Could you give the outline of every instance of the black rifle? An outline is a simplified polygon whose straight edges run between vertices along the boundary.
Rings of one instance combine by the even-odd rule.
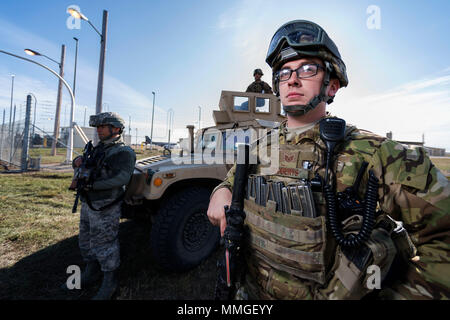
[[[82,158],[82,162],[81,166],[77,169],[71,185],[68,190],[76,190],[76,195],[74,203],[72,210],[72,213],[76,213],[77,208],[80,195],[85,186],[88,184],[91,177],[91,171],[88,167],[87,164],[89,160],[93,155],[93,151],[94,147],[93,146],[92,141],[89,141],[84,148]]]
[[[234,180],[231,205],[225,207],[225,212],[227,225],[225,229],[223,238],[224,242],[224,252],[219,259],[217,263],[218,273],[215,290],[215,300],[232,300],[236,290],[235,285],[238,278],[238,273],[242,270],[241,266],[243,265],[242,257],[242,253],[244,230],[244,221],[246,216],[243,209],[244,205],[244,193],[247,183],[247,179],[249,164],[249,145],[245,144],[238,144],[238,155]]]

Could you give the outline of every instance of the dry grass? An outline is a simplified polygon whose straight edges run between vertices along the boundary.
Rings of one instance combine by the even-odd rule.
[[[450,157],[431,157],[431,159],[435,166],[439,168],[443,173],[447,175],[447,177],[450,176]]]
[[[61,291],[60,286],[67,278],[66,270],[69,265],[83,266],[78,246],[78,229],[79,213],[71,214],[74,194],[66,189],[71,179],[71,173],[26,173],[24,174],[0,174],[0,299],[90,299],[95,293],[99,285],[84,291],[76,290],[69,292]],[[121,249],[120,292],[117,299],[212,299],[216,273],[217,252],[195,269],[182,274],[169,272],[160,269],[150,258],[151,254],[149,244],[151,225],[148,221],[134,221],[123,219],[120,225],[119,237]]]

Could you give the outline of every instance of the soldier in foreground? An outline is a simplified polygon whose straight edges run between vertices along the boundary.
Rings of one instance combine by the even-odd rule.
[[[263,75],[263,73],[261,69],[255,69],[253,74],[255,81],[250,84],[247,89],[246,92],[250,92],[261,93],[271,94],[273,93],[271,87],[265,82],[260,79]]]
[[[248,179],[247,197],[244,201],[245,223],[249,230],[244,253],[246,269],[245,280],[237,292],[236,298],[262,299],[360,299],[368,295],[381,299],[445,299],[450,297],[450,186],[448,181],[430,160],[423,149],[410,150],[391,140],[346,124],[343,120],[326,114],[326,108],[340,88],[348,85],[345,65],[335,44],[321,27],[309,21],[298,20],[287,23],[278,29],[271,40],[266,59],[273,71],[273,90],[280,98],[288,119],[275,132],[279,145],[279,170],[268,174],[259,163]],[[213,191],[208,210],[208,217],[213,225],[219,225],[222,236],[227,225],[223,207],[230,204],[236,164],[229,172],[226,179]],[[267,137],[257,142],[259,146],[266,145],[271,139]],[[375,272],[379,277],[378,281],[371,276]]]
[[[111,299],[118,287],[118,268],[120,264],[120,256],[118,235],[122,201],[126,186],[130,180],[133,172],[136,159],[134,151],[129,147],[125,145],[121,136],[124,128],[124,121],[118,114],[111,112],[105,112],[90,117],[89,125],[96,128],[100,142],[93,149],[83,156],[76,157],[73,161],[74,169],[83,171],[83,180],[78,182],[77,188],[81,190],[81,198],[82,204],[80,216],[79,245],[82,256],[87,265],[81,276],[81,288],[83,289],[97,281],[103,271],[103,280],[100,288],[93,300]]]

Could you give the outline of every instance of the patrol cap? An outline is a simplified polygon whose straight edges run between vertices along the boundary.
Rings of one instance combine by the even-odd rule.
[[[257,68],[259,69],[255,69],[253,73],[253,77],[254,76],[257,74],[264,75],[261,69]]]
[[[124,129],[125,125],[125,123],[123,119],[117,113],[113,112],[103,112],[105,113],[100,113],[95,115],[91,115],[89,121],[89,126],[93,127],[97,127],[103,125],[110,125],[117,128]]]

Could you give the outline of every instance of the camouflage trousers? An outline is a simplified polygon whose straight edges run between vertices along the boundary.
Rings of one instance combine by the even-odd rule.
[[[120,253],[118,235],[121,212],[121,208],[122,200],[120,202],[102,211],[95,211],[90,208],[86,202],[82,202],[79,229],[79,247],[84,261],[88,262],[97,260],[99,263],[103,272],[113,271],[119,267],[120,263]],[[91,205],[95,208],[99,208],[112,202],[113,199],[93,201]]]

